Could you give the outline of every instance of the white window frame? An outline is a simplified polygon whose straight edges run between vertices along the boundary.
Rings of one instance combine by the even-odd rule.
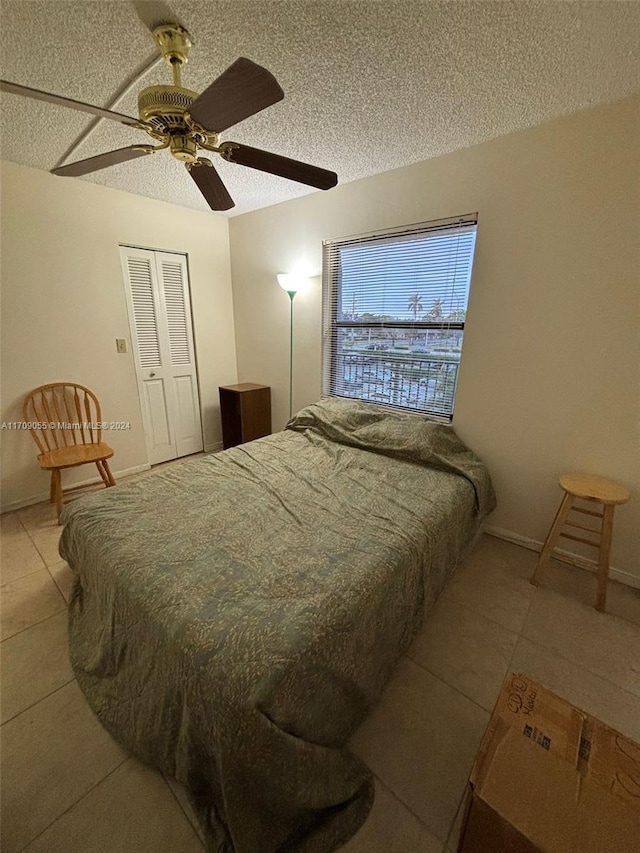
[[[453,417],[461,357],[425,355],[421,358],[413,350],[404,357],[394,350],[389,354],[355,353],[347,355],[339,346],[339,334],[345,329],[388,329],[393,339],[394,330],[414,331],[445,330],[461,333],[460,338],[464,337],[465,317],[453,319],[385,320],[376,323],[338,318],[341,285],[340,250],[345,247],[382,245],[419,239],[425,234],[474,231],[474,242],[470,254],[470,270],[473,264],[478,216],[474,213],[461,216],[343,238],[323,240],[323,313],[322,392],[324,396],[335,396],[361,400],[394,410],[410,412],[449,422]],[[389,369],[396,380],[378,380],[379,399],[364,390],[368,380],[357,377],[374,372],[389,377]],[[428,397],[437,381],[440,400]],[[407,376],[422,376],[421,380],[408,379]],[[351,383],[345,379],[350,370]],[[394,391],[393,387],[407,392]]]

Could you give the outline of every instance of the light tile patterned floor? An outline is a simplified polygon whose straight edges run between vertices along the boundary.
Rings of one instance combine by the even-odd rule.
[[[597,613],[592,606],[596,578],[581,570],[553,562],[543,588],[535,589],[528,583],[536,558],[535,553],[485,535],[433,610],[423,630],[397,668],[376,710],[353,737],[352,746],[376,774],[377,795],[372,813],[361,831],[343,848],[346,853],[448,853],[455,850],[461,826],[466,779],[499,688],[508,671],[523,671],[635,739],[640,740],[640,592],[611,582],[608,614]],[[99,725],[77,687],[67,658],[66,605],[73,576],[57,553],[58,528],[50,505],[43,504],[1,516],[2,558],[2,838],[2,853],[200,853],[204,850],[182,789],[127,755]]]

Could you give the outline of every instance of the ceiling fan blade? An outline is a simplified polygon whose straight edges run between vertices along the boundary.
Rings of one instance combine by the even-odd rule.
[[[202,158],[200,162],[193,163],[186,168],[189,173],[212,210],[220,211],[230,209],[236,205],[228,192],[222,180],[213,166],[208,160]]]
[[[121,163],[152,153],[151,150],[138,146],[131,146],[119,149],[95,156],[53,169],[52,174],[63,176],[79,176],[103,169]]]
[[[339,179],[336,173],[299,161],[259,149],[236,143],[225,142],[221,147],[223,157],[230,162],[239,164],[325,190],[335,187]]]
[[[47,102],[92,114],[104,118],[114,120],[126,125],[136,127],[140,125],[139,119],[96,106],[88,104],[61,96],[17,84],[4,80],[0,80],[0,90],[13,94]]]
[[[225,71],[194,101],[189,111],[192,118],[204,128],[211,131],[220,132],[283,99],[284,93],[273,75],[267,70],[248,59],[240,57]]]

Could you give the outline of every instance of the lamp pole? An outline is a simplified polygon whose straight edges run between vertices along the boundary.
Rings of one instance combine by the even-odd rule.
[[[293,351],[294,339],[293,322],[294,318],[293,309],[293,300],[299,289],[304,286],[305,279],[299,275],[282,273],[277,275],[277,281],[281,288],[287,292],[290,300],[290,347],[289,370],[289,420],[292,416],[293,412]]]
[[[292,416],[293,386],[293,345],[294,341],[293,332],[293,301],[297,291],[295,290],[287,290],[290,300],[290,349],[289,372],[289,420]]]

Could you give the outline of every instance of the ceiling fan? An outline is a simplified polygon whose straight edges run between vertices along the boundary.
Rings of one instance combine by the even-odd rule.
[[[284,93],[273,75],[266,69],[246,58],[239,58],[200,94],[182,87],[181,68],[187,61],[192,42],[187,29],[177,24],[164,24],[153,29],[153,36],[164,59],[173,70],[173,85],[154,86],[143,89],[138,96],[139,119],[106,109],[0,79],[0,90],[67,107],[119,122],[144,131],[160,144],[135,144],[55,168],[52,174],[75,177],[167,149],[183,163],[212,210],[228,210],[235,205],[210,159],[200,155],[200,149],[221,155],[225,160],[325,190],[337,185],[336,173],[296,160],[231,141],[220,142],[220,134],[228,128],[283,99]]]

